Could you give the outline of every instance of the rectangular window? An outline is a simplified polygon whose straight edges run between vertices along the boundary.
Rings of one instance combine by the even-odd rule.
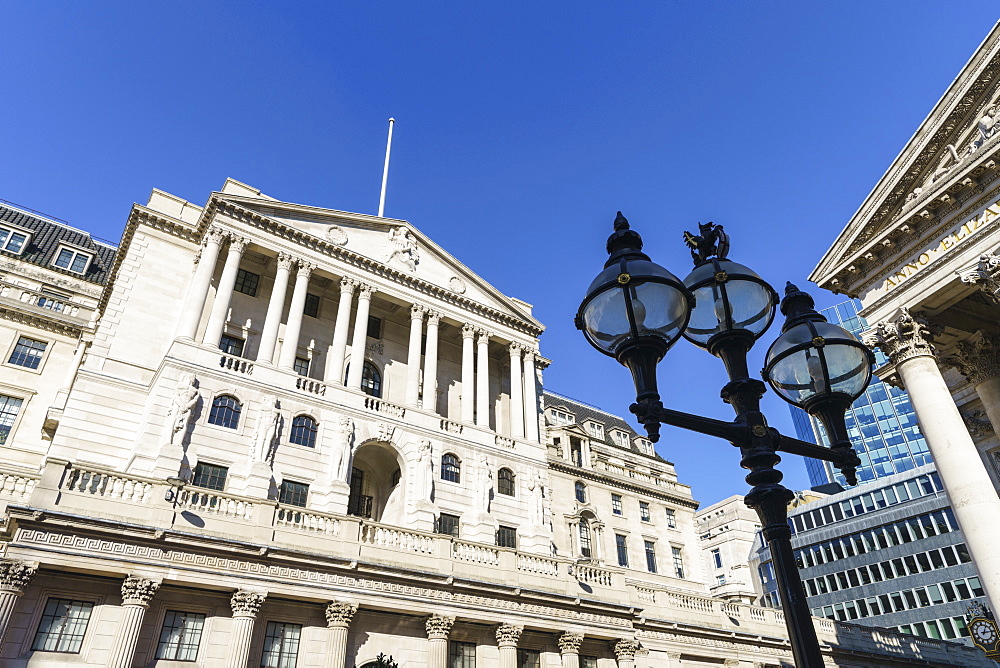
[[[304,315],[315,318],[319,318],[320,296],[315,294],[307,293],[303,311]]]
[[[58,253],[53,263],[57,267],[81,274],[84,273],[91,258],[89,255],[65,248],[61,248]]]
[[[20,336],[8,360],[8,363],[17,365],[36,370],[39,366],[46,347],[46,342],[35,340],[24,336]]]
[[[598,658],[593,656],[580,656],[580,668],[598,668]]]
[[[202,462],[199,462],[196,466],[192,483],[193,486],[219,491],[224,490],[228,471],[227,467],[219,466]]]
[[[0,445],[6,444],[18,413],[23,403],[23,399],[6,395],[0,394]]]
[[[32,645],[31,650],[67,653],[79,653],[94,605],[92,602],[50,598],[47,602]]]
[[[256,297],[260,277],[259,275],[242,269],[238,269],[234,290],[252,297]]]
[[[517,652],[517,668],[541,668],[540,656],[540,652],[536,650],[518,649]]]
[[[500,525],[497,531],[496,538],[496,544],[501,547],[516,548],[516,528]]]
[[[243,355],[245,343],[243,339],[227,335],[223,335],[220,340],[219,348],[224,353],[239,357]]]
[[[206,616],[203,614],[168,611],[165,616],[155,657],[157,659],[184,661],[196,661]]]
[[[437,533],[457,537],[459,536],[459,529],[460,517],[456,515],[444,513],[441,513],[438,518],[437,525]]]
[[[628,554],[627,549],[626,536],[622,535],[616,534],[616,542],[618,565],[622,567],[628,567]]]
[[[582,467],[583,465],[582,443],[579,439],[571,438],[571,459],[575,466]]]
[[[260,664],[261,668],[295,668],[297,661],[297,656],[302,626],[298,624],[294,624],[274,622],[268,622],[265,635],[263,651]]]
[[[299,376],[308,376],[309,372],[310,362],[309,358],[296,357],[293,364],[293,369]]]
[[[380,318],[373,316],[368,317],[367,335],[369,338],[380,339],[381,337],[382,320]]]
[[[721,553],[720,549],[717,548],[712,550],[711,549],[711,553],[715,569],[722,568],[722,560]]]
[[[621,516],[623,513],[622,496],[617,494],[611,494],[612,506],[612,510],[614,515]]]
[[[668,528],[677,528],[675,510],[667,508],[666,510],[667,524]]]
[[[655,546],[653,542],[649,541],[644,541],[644,548],[648,572],[657,573],[655,553]]]
[[[449,668],[475,668],[476,662],[476,644],[467,642],[449,641]]]
[[[726,576],[724,575],[718,575],[716,578],[717,582],[717,586],[725,585],[726,583]]]
[[[682,579],[685,577],[682,553],[681,547],[672,547],[672,558],[676,577]]]
[[[640,518],[642,521],[649,522],[651,519],[649,503],[647,502],[641,501],[639,502],[640,512]]]
[[[28,238],[27,234],[18,231],[0,227],[0,249],[16,254],[20,254],[26,244]]]
[[[281,485],[279,492],[279,502],[284,504],[305,507],[309,488],[308,484],[284,480]]]

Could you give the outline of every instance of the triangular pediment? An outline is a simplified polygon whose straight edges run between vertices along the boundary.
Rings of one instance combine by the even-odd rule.
[[[394,275],[430,284],[464,300],[469,300],[522,322],[528,329],[542,331],[542,325],[530,315],[530,305],[508,297],[473,272],[407,221],[283,202],[266,196],[238,182],[229,181],[223,192],[213,194],[213,199],[226,202],[263,217],[274,223],[320,241],[328,248],[343,249],[387,268]]]
[[[978,186],[977,179],[1000,154],[1000,26],[999,22],[979,47],[861,205],[811,274],[810,280],[836,292],[852,292],[848,283],[853,276],[858,281],[864,276],[863,265],[876,259],[886,261],[889,255],[906,253],[906,235],[921,231],[956,204],[953,195]]]

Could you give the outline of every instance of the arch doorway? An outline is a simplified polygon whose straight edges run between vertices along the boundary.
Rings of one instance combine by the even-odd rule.
[[[388,524],[403,525],[405,510],[404,487],[402,483],[404,468],[404,461],[401,455],[391,444],[379,442],[371,442],[360,445],[353,458],[350,482],[350,494],[348,502],[348,514],[357,516]]]

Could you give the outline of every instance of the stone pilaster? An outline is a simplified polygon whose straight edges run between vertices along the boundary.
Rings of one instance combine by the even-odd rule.
[[[428,668],[447,668],[448,660],[448,638],[456,617],[436,614],[428,617],[425,623],[425,628],[430,646]]]
[[[325,614],[328,624],[330,643],[327,659],[326,668],[345,668],[347,647],[348,631],[352,619],[358,608],[357,604],[337,601],[331,601],[326,605]]]
[[[963,283],[977,286],[983,294],[995,303],[1000,304],[1000,257],[992,253],[987,253],[980,256],[976,267],[961,274],[960,278]]]
[[[122,619],[115,637],[115,643],[107,664],[107,668],[130,668],[133,664],[135,649],[145,612],[150,602],[160,586],[159,582],[130,575],[123,582],[121,589],[122,601]]]
[[[559,635],[558,642],[562,659],[562,668],[580,668],[579,653],[580,647],[584,638],[584,634],[568,631]]]
[[[524,403],[523,381],[522,354],[523,346],[512,342],[509,347],[510,363],[510,434],[512,438],[525,438],[524,413],[523,407]]]
[[[633,668],[636,654],[639,648],[639,643],[633,639],[622,639],[615,642],[612,647],[614,653],[617,659],[619,668]]]
[[[499,668],[517,668],[517,647],[524,627],[508,623],[501,623],[496,630],[496,638],[499,649]]]
[[[971,339],[957,343],[956,354],[946,359],[945,363],[956,367],[974,386],[995,432],[1000,426],[1000,337],[980,330]]]
[[[474,340],[476,329],[472,325],[466,324],[462,329],[462,364],[461,379],[462,383],[461,402],[461,420],[466,423],[472,423],[475,411],[474,396],[475,371],[474,364]]]
[[[226,320],[240,262],[248,240],[235,234],[230,234],[228,251],[222,274],[219,279],[218,288],[206,328],[203,342],[209,345],[216,346],[220,343]]]
[[[523,356],[524,412],[525,430],[525,439],[534,442],[539,442],[540,436],[539,432],[538,401],[536,382],[535,357],[534,351],[525,349]]]
[[[0,561],[0,644],[2,644],[8,626],[17,601],[35,574],[36,568],[23,561],[11,560]]]
[[[965,534],[967,545],[981,576],[981,581],[991,601],[1000,602],[1000,538],[989,523],[981,520],[985,517],[1000,517],[1000,502],[985,467],[938,367],[930,327],[923,319],[902,308],[900,316],[892,321],[878,323],[862,336],[866,345],[880,348],[888,357],[907,392],[958,521]]]
[[[488,352],[488,346],[491,334],[485,330],[479,330],[477,340],[476,398],[476,424],[488,428],[490,427],[489,357]]]
[[[413,304],[411,310],[407,363],[407,375],[405,393],[405,405],[414,407],[418,405],[419,396],[421,349],[421,342],[423,334],[423,322],[427,309],[421,305]]]
[[[232,595],[231,602],[233,617],[233,628],[230,643],[230,647],[226,662],[225,668],[246,668],[249,654],[255,618],[267,595],[265,594],[243,590],[238,590]]]

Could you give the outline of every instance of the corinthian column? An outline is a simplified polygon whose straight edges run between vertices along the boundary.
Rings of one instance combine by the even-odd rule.
[[[428,668],[448,668],[448,638],[452,627],[455,621],[455,617],[435,614],[430,616],[426,621],[425,626],[430,646]]]
[[[325,383],[343,385],[344,379],[344,365],[350,318],[354,292],[357,282],[349,277],[343,277],[340,283],[340,295],[336,317],[334,330],[325,377]]]
[[[358,283],[358,304],[355,319],[351,351],[351,363],[349,367],[349,374],[346,385],[350,388],[359,389],[361,384],[365,355],[370,304],[371,298],[374,288],[370,285]]]
[[[536,386],[536,377],[533,351],[525,350],[523,358],[524,378],[524,405],[525,439],[538,443],[539,439],[538,401]]]
[[[292,259],[290,255],[280,252],[277,259],[277,266],[276,275],[269,300],[256,361],[269,363],[273,361],[274,351],[292,264]]]
[[[623,639],[613,643],[612,648],[616,656],[619,668],[633,668],[636,654],[639,648],[639,643],[633,639]]]
[[[296,355],[298,348],[305,303],[308,290],[308,284],[311,274],[315,270],[316,265],[303,261],[299,261],[296,273],[296,278],[289,310],[289,314],[279,360],[279,368],[293,370]]]
[[[411,308],[411,313],[409,339],[407,363],[407,375],[405,397],[405,404],[416,408],[419,400],[421,344],[423,325],[423,319],[427,309],[421,305],[413,304]]]
[[[462,378],[461,411],[461,420],[466,423],[472,423],[474,416],[474,350],[473,341],[476,331],[473,326],[468,324],[462,327],[463,346],[461,380]]]
[[[525,438],[524,425],[522,367],[521,355],[522,351],[522,345],[512,342],[509,347],[511,376],[510,381],[510,434],[512,438]]]
[[[24,590],[36,572],[35,568],[22,561],[11,560],[7,561],[0,561],[0,645],[2,643],[18,598],[22,595]]]
[[[498,625],[496,632],[496,637],[499,649],[499,668],[517,668],[517,646],[523,630],[523,626],[506,623]]]
[[[234,235],[230,235],[229,249],[212,308],[206,328],[203,342],[210,345],[218,346],[222,335],[242,255],[247,243],[247,239]]]
[[[243,590],[239,590],[232,595],[231,602],[233,617],[233,628],[228,656],[224,668],[246,668],[248,659],[255,618],[267,595]]]
[[[920,426],[945,488],[986,592],[994,606],[1000,603],[1000,538],[988,518],[1000,518],[1000,500],[935,360],[935,352],[926,322],[902,308],[902,313],[895,321],[879,323],[863,335],[864,342],[871,347],[879,347],[889,358],[908,393]]]
[[[566,631],[558,637],[558,643],[562,659],[562,668],[580,668],[579,653],[580,647],[584,638],[583,634]]]
[[[355,604],[337,601],[332,601],[325,607],[325,615],[327,620],[330,637],[330,650],[327,656],[326,668],[345,668],[348,633],[349,626],[358,606]]]
[[[476,401],[477,408],[476,413],[476,424],[488,428],[490,424],[489,413],[489,375],[488,346],[490,335],[486,330],[480,330],[477,342]]]
[[[957,355],[944,361],[956,367],[975,388],[995,432],[1000,433],[1000,337],[979,330],[971,340],[957,343]]]
[[[422,398],[422,407],[426,410],[437,413],[437,379],[438,357],[438,344],[439,326],[441,314],[434,311],[428,311],[427,321],[426,348],[424,358],[424,376]]]
[[[130,668],[133,662],[135,649],[145,612],[151,600],[160,586],[158,582],[130,575],[126,578],[121,588],[123,614],[122,619],[115,637],[115,643],[107,664],[107,668]]]
[[[222,231],[217,228],[210,228],[206,235],[204,244],[186,297],[182,314],[178,327],[177,337],[187,339],[193,339],[205,305],[211,280],[224,236]]]

